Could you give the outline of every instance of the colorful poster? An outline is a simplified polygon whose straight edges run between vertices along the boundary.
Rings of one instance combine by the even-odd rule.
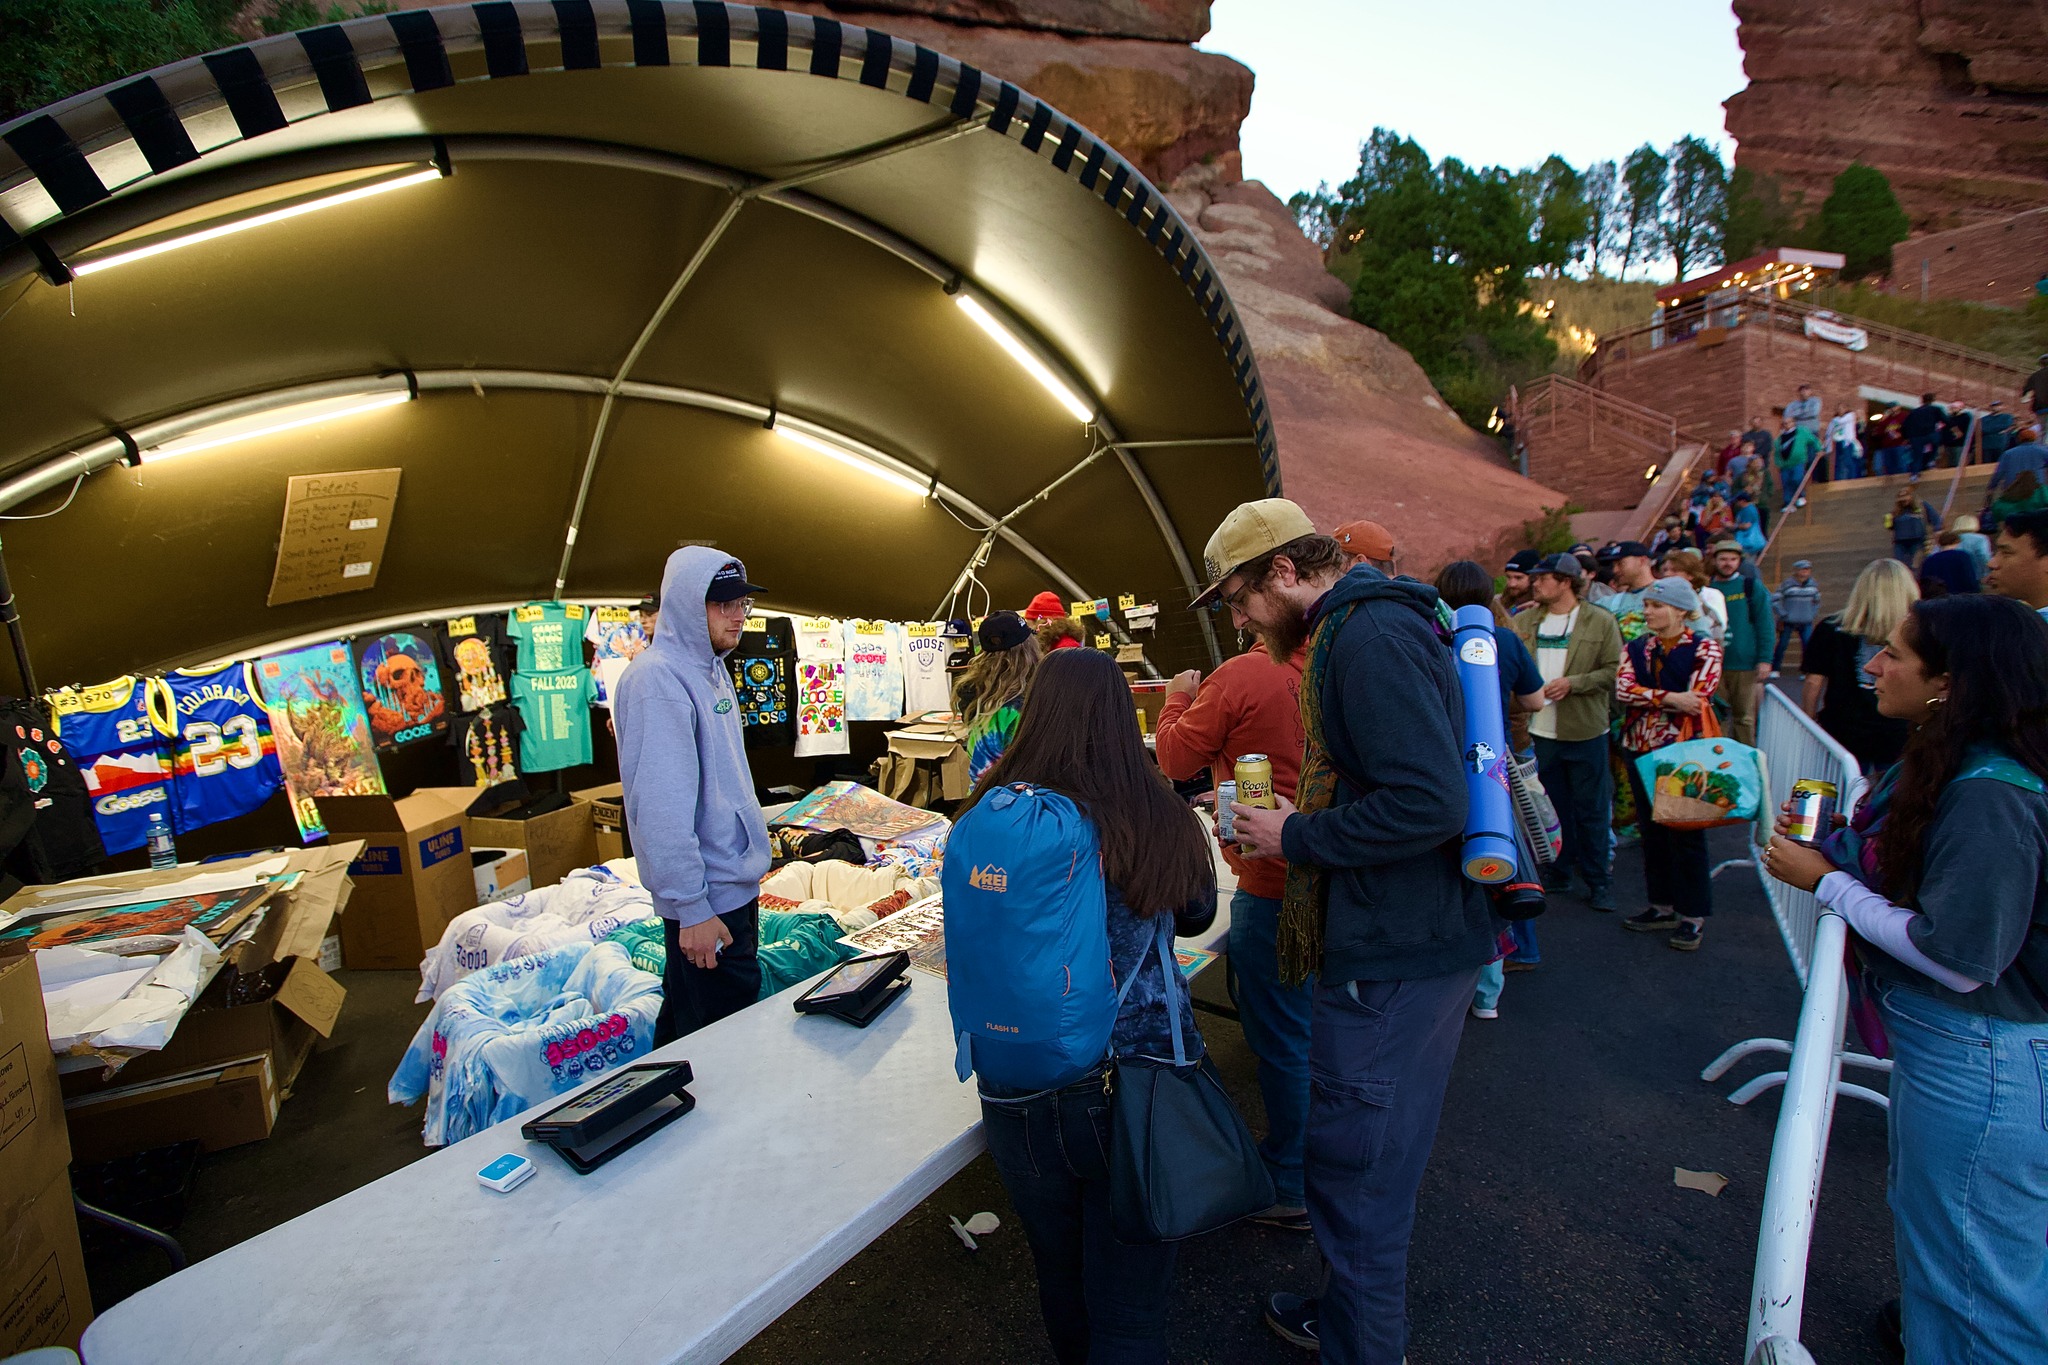
[[[390,748],[444,734],[448,726],[446,694],[439,654],[429,634],[404,629],[355,639],[361,690],[375,744],[381,748]]]
[[[882,840],[897,839],[945,822],[945,817],[933,811],[911,807],[852,781],[833,781],[813,790],[771,821],[775,827],[799,827],[817,830],[845,829],[860,837]]]
[[[26,940],[25,947],[37,950],[131,938],[176,938],[188,926],[219,943],[246,918],[248,913],[269,898],[272,888],[266,886],[201,893],[171,898],[140,901],[30,921],[19,922],[0,932],[0,942]]]
[[[376,760],[369,720],[360,699],[360,681],[348,646],[339,640],[258,659],[257,680],[265,706],[269,709],[284,779],[302,839],[309,842],[326,834],[314,799],[321,796],[384,794],[385,786]]]

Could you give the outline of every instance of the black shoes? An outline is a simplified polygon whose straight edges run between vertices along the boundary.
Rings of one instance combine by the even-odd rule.
[[[1320,1341],[1318,1331],[1318,1305],[1315,1299],[1283,1292],[1270,1294],[1263,1305],[1263,1321],[1281,1338],[1302,1349],[1320,1352]]]

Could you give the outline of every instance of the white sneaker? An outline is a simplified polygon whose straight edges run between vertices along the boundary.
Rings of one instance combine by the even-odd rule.
[[[1485,1020],[1494,1020],[1499,1018],[1499,1012],[1497,1008],[1483,1008],[1473,1004],[1469,1013],[1476,1019]]]
[[[1807,497],[1801,496],[1795,501],[1794,508],[1803,508],[1807,506]]]

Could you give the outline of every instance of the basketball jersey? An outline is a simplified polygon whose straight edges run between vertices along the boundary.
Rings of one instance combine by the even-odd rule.
[[[160,683],[130,675],[94,687],[61,689],[48,697],[58,735],[71,752],[86,783],[94,819],[109,855],[137,848],[145,843],[149,813],[160,813],[175,831],[177,822],[170,741],[173,731],[167,692]]]
[[[177,828],[180,833],[257,810],[282,786],[282,775],[268,712],[257,699],[248,663],[237,663],[212,673],[172,672],[164,679],[172,702],[174,789],[177,800]]]

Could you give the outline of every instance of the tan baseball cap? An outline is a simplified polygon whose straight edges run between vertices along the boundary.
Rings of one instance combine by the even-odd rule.
[[[1280,497],[1239,504],[1225,519],[1208,541],[1204,551],[1204,570],[1210,579],[1209,586],[1195,597],[1192,605],[1201,608],[1216,597],[1223,581],[1243,565],[1301,537],[1317,534],[1314,524],[1296,503]]]

